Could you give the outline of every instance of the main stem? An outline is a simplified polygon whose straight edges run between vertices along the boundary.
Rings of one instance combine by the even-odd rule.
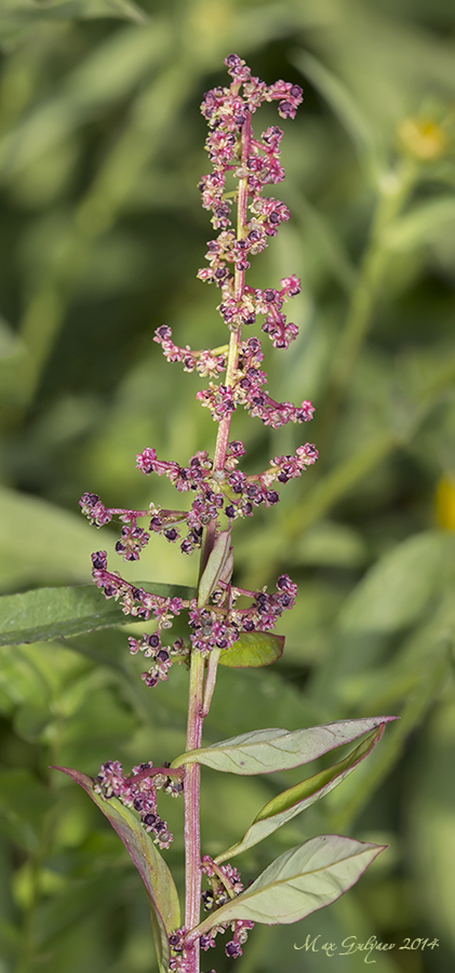
[[[185,925],[188,932],[200,922],[201,881],[200,810],[200,764],[187,764],[185,772],[184,790],[185,796],[185,823],[184,827],[186,878],[185,915]],[[204,660],[200,652],[192,650],[191,657],[190,682],[186,748],[190,750],[200,748],[203,728]],[[232,417],[231,413],[219,422],[215,451],[214,470],[223,470],[225,466]],[[247,177],[239,180],[237,203],[237,237],[242,240],[247,233],[248,182]],[[238,365],[239,350],[241,341],[241,326],[237,325],[235,330],[231,331],[226,371],[226,385],[232,387]],[[201,576],[214,545],[217,523],[214,519],[206,528],[201,557],[200,572]],[[251,117],[249,113],[242,128],[241,145],[241,164],[246,165],[250,153],[251,141]],[[199,973],[200,967],[199,940],[188,949],[190,973]],[[240,302],[245,288],[245,271],[235,270],[234,297]]]

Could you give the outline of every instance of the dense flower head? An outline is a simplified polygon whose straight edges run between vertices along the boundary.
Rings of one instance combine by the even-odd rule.
[[[257,137],[251,132],[246,153],[242,149],[242,133],[252,116],[264,101],[278,101],[278,111],[282,118],[294,118],[302,97],[301,87],[281,80],[270,86],[253,76],[250,69],[242,59],[233,53],[224,61],[233,80],[229,87],[218,87],[206,93],[200,110],[208,122],[209,130],[206,147],[214,171],[204,176],[199,184],[203,207],[212,211],[212,223],[220,232],[217,238],[208,242],[207,259],[210,267],[201,269],[198,274],[200,279],[217,284],[222,290],[221,313],[230,330],[255,322],[258,313],[266,315],[262,330],[271,337],[275,348],[287,348],[297,335],[297,325],[287,324],[279,297],[264,307],[263,294],[244,287],[240,296],[236,291],[235,272],[244,272],[250,268],[250,257],[262,252],[267,245],[268,238],[276,236],[280,224],[290,218],[289,210],[284,203],[272,197],[263,197],[262,192],[266,184],[277,184],[284,179],[285,173],[280,161],[280,145],[283,133],[277,125],[270,126]],[[233,194],[225,191],[228,172],[246,184],[249,212],[241,229],[233,230]],[[287,289],[285,298],[295,296],[300,291],[300,284],[294,276],[291,281],[299,283]],[[281,281],[283,288],[289,282]]]
[[[145,830],[152,835],[155,843],[162,849],[168,849],[173,839],[166,822],[160,817],[157,807],[157,791],[161,789],[175,797],[179,797],[183,790],[182,781],[166,774],[166,768],[154,769],[152,761],[135,766],[130,777],[124,773],[122,765],[119,761],[108,761],[103,764],[94,780],[94,791],[107,800],[117,797],[126,807],[134,808],[139,814]]]
[[[215,911],[243,891],[244,887],[239,871],[229,863],[218,865],[206,854],[202,860],[202,873],[208,879],[209,889],[201,894],[204,907],[207,911],[214,910],[214,924],[209,933],[201,936],[200,941],[201,948],[205,951],[216,945],[215,938],[218,933],[223,933],[230,927],[234,934],[233,939],[226,943],[225,948],[226,955],[232,958],[237,958],[242,955],[242,947],[248,938],[248,931],[254,927],[254,922],[247,920],[239,920],[229,923],[217,923]]]
[[[192,351],[188,345],[184,348],[177,346],[172,339],[172,331],[170,327],[166,326],[162,326],[155,330],[155,335],[153,340],[160,344],[167,361],[172,362],[182,362],[184,366],[184,370],[192,373],[195,369],[202,377],[211,376],[216,376],[226,368],[226,353],[218,354],[210,350]]]
[[[91,493],[84,493],[79,502],[81,508],[81,512],[87,517],[92,524],[98,527],[103,526],[112,519],[112,514],[105,506],[98,495]]]
[[[251,591],[220,580],[209,604],[199,608],[196,599],[184,600],[178,597],[166,597],[152,593],[125,580],[117,574],[107,570],[107,556],[105,551],[100,551],[92,555],[94,579],[107,598],[121,599],[123,612],[145,620],[153,616],[157,619],[157,630],[152,634],[145,634],[139,639],[130,635],[128,641],[131,654],[143,653],[144,658],[151,660],[151,667],[141,675],[147,686],[153,688],[161,681],[167,681],[172,662],[187,660],[189,650],[180,637],[171,646],[162,643],[163,633],[172,627],[174,617],[184,610],[188,612],[189,623],[191,631],[190,639],[192,648],[206,655],[215,648],[227,650],[237,642],[243,632],[266,631],[275,628],[277,621],[284,611],[294,607],[298,587],[285,573],[278,578],[275,592],[268,594],[266,587],[259,591]],[[237,608],[236,603],[240,596],[246,596],[250,601],[249,607]],[[270,495],[275,491],[268,491],[269,504],[275,501]]]
[[[277,349],[287,349],[298,333],[297,325],[287,320],[283,309],[287,301],[301,292],[301,282],[295,274],[282,278],[279,287],[250,287],[244,279],[252,258],[261,253],[291,215],[286,205],[275,197],[263,195],[264,186],[278,184],[285,177],[279,154],[283,131],[276,125],[271,125],[257,137],[252,130],[251,118],[263,102],[277,101],[280,117],[293,119],[303,96],[300,86],[282,81],[269,85],[254,76],[240,57],[231,54],[225,62],[233,81],[229,87],[217,87],[205,95],[202,110],[210,128],[206,146],[213,170],[201,179],[202,205],[212,211],[212,222],[219,234],[207,242],[207,265],[197,276],[220,287],[221,296],[218,309],[229,332],[229,345],[197,350],[176,344],[168,324],[157,327],[154,337],[168,361],[182,363],[184,370],[209,378],[208,388],[197,391],[197,399],[224,428],[213,458],[204,449],[193,454],[187,464],[161,459],[150,445],[137,455],[137,467],[146,475],[166,476],[181,496],[183,509],[165,509],[151,501],[147,510],[107,508],[97,494],[84,493],[79,506],[92,524],[100,527],[119,517],[122,529],[114,549],[127,561],[138,561],[145,546],[158,534],[187,554],[200,547],[207,527],[211,547],[222,530],[230,532],[236,519],[252,516],[260,506],[273,507],[281,500],[277,487],[299,476],[319,458],[315,445],[308,442],[298,446],[295,453],[275,456],[264,471],[246,474],[239,463],[246,452],[243,442],[229,437],[231,418],[240,407],[272,428],[311,420],[315,408],[307,399],[298,404],[276,401],[268,392],[262,344],[257,336],[242,337],[242,329],[258,323]],[[246,633],[273,630],[282,613],[294,605],[297,587],[286,574],[280,575],[274,592],[245,590],[231,583],[233,560],[231,548],[229,573],[220,576],[208,599],[201,604],[197,598],[165,597],[122,578],[118,572],[108,570],[106,551],[97,551],[92,555],[94,580],[105,596],[119,601],[124,613],[138,620],[155,619],[156,630],[128,639],[131,655],[141,654],[150,666],[141,676],[149,688],[167,680],[173,661],[187,662],[193,650],[207,656],[214,650],[228,650]],[[188,645],[179,637],[171,645],[165,636],[182,610],[188,614],[190,633]],[[241,939],[237,931],[228,951],[232,956],[241,954]],[[238,179],[238,192],[231,192],[231,178]],[[232,225],[236,209],[237,229]]]

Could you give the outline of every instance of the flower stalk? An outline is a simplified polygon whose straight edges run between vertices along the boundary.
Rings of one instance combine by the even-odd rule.
[[[274,456],[264,470],[248,475],[239,466],[246,449],[242,441],[230,438],[234,414],[240,407],[272,428],[311,420],[314,409],[310,401],[277,403],[266,390],[267,376],[262,367],[264,356],[259,336],[243,339],[243,330],[263,318],[261,329],[277,349],[287,349],[299,331],[283,314],[283,304],[301,291],[296,275],[280,280],[281,287],[251,288],[245,280],[251,257],[261,253],[290,214],[283,202],[262,195],[265,186],[285,179],[280,160],[281,129],[272,125],[259,136],[253,132],[252,117],[263,102],[277,101],[281,118],[294,118],[303,95],[300,86],[281,81],[269,86],[256,77],[237,55],[230,55],[225,62],[232,79],[230,86],[207,92],[201,109],[210,127],[206,146],[214,170],[200,181],[203,207],[212,211],[212,223],[219,235],[208,243],[207,266],[197,276],[221,289],[220,314],[230,334],[228,343],[197,351],[177,345],[167,324],[158,328],[154,336],[168,361],[182,363],[185,370],[214,380],[196,396],[218,425],[213,459],[202,449],[190,458],[188,466],[158,458],[155,448],[147,447],[137,458],[137,467],[146,475],[167,476],[180,495],[193,498],[185,509],[164,509],[152,501],[147,510],[107,508],[96,494],[85,493],[80,502],[83,514],[98,528],[118,517],[123,527],[115,550],[127,562],[139,560],[143,549],[157,533],[189,555],[200,549],[198,591],[170,586],[139,586],[108,569],[106,551],[92,554],[94,580],[107,598],[115,598],[134,621],[154,621],[153,631],[128,639],[130,652],[148,660],[149,667],[141,676],[150,689],[167,680],[173,663],[187,663],[190,671],[185,754],[155,768],[152,761],[136,766],[128,776],[118,761],[108,760],[93,781],[76,771],[67,771],[86,788],[119,833],[143,876],[154,910],[160,973],[200,973],[200,951],[214,947],[216,935],[230,929],[233,936],[224,946],[227,957],[240,957],[257,913],[237,871],[226,859],[257,840],[264,827],[259,814],[242,841],[214,861],[201,850],[200,809],[201,766],[212,748],[202,748],[203,724],[212,703],[219,663],[243,667],[271,664],[282,654],[284,638],[272,634],[280,616],[294,605],[298,586],[284,573],[277,579],[275,591],[245,589],[234,582],[233,527],[239,518],[252,517],[259,506],[271,507],[281,500],[277,487],[301,476],[319,457],[315,446],[307,442],[297,447],[295,454]],[[216,769],[247,774],[295,767],[374,729],[374,741],[362,750],[362,759],[380,737],[387,717],[361,721],[362,728],[334,724],[290,733],[285,730],[261,730],[244,735],[216,746],[207,763]],[[361,865],[339,866],[346,858],[369,863],[378,852],[378,846],[356,847],[360,844],[335,836],[323,836],[309,858],[319,857],[321,870],[333,870],[322,881],[321,906],[332,900],[327,892],[332,881],[335,898],[361,874]],[[184,794],[185,914],[182,926],[177,892],[171,874],[154,849],[167,850],[173,838],[158,809],[158,791],[177,797]],[[289,893],[295,895],[305,881],[305,844],[299,851],[297,873],[285,854],[272,865],[289,880]],[[286,791],[268,834],[306,806],[300,791],[295,806],[286,807]],[[188,617],[189,638],[168,640],[175,616]],[[359,762],[358,751],[334,768],[333,781]],[[259,913],[275,921],[274,901],[260,901]],[[327,790],[316,775],[310,803]],[[236,192],[225,189],[228,174],[239,180]],[[104,808],[116,798],[123,806],[122,813]],[[307,914],[299,899],[294,911],[297,919]],[[213,916],[201,922],[201,903]],[[133,810],[137,818],[125,818],[124,808]],[[283,880],[278,878],[276,896],[281,896]],[[256,893],[263,895],[260,875]],[[147,531],[138,521],[148,518]],[[234,230],[231,208],[237,210]]]

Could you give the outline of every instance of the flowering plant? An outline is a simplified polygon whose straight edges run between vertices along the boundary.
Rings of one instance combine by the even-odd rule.
[[[200,566],[197,590],[133,584],[108,568],[106,551],[93,553],[93,577],[107,599],[120,601],[124,613],[137,620],[156,620],[155,631],[128,640],[131,654],[143,653],[149,667],[141,675],[149,688],[168,680],[172,663],[186,663],[190,670],[186,751],[160,767],[147,760],[127,774],[118,760],[107,760],[93,779],[78,771],[61,768],[84,787],[120,835],[144,881],[149,897],[160,972],[199,973],[200,951],[214,947],[216,934],[232,930],[224,950],[229,957],[239,957],[253,923],[291,923],[330,903],[351,887],[382,849],[379,845],[328,834],[314,838],[276,858],[246,889],[230,859],[258,843],[339,784],[375,746],[391,716],[339,721],[290,732],[281,728],[261,728],[203,748],[202,729],[212,701],[219,663],[235,667],[270,665],[282,654],[284,639],[273,632],[281,614],[294,606],[298,588],[287,574],[279,575],[275,591],[243,589],[234,581],[233,524],[238,518],[251,517],[259,506],[271,507],[281,499],[275,487],[299,476],[318,459],[315,445],[306,442],[292,455],[275,456],[266,470],[248,475],[239,465],[246,451],[242,441],[231,438],[232,416],[240,406],[272,428],[310,421],[314,410],[310,401],[278,403],[267,393],[261,342],[257,336],[245,338],[242,332],[262,317],[262,330],[277,348],[287,349],[298,333],[282,311],[285,301],[299,293],[300,281],[293,275],[281,280],[281,288],[254,289],[245,282],[251,256],[261,253],[290,214],[283,202],[262,195],[264,186],[284,180],[280,157],[281,129],[272,125],[257,138],[252,129],[252,116],[263,102],[277,101],[281,118],[293,118],[302,99],[301,87],[281,81],[269,86],[257,78],[237,55],[230,55],[225,62],[232,81],[229,87],[208,91],[201,107],[210,129],[206,147],[214,170],[200,181],[203,206],[213,212],[212,222],[219,235],[208,243],[208,265],[197,276],[220,287],[219,311],[229,331],[229,342],[213,349],[195,350],[174,344],[170,327],[160,326],[154,335],[168,360],[211,379],[209,387],[196,395],[218,425],[214,456],[199,450],[186,465],[159,459],[154,448],[145,448],[136,460],[145,475],[167,476],[179,493],[193,495],[189,509],[163,509],[152,502],[147,510],[107,508],[96,494],[85,493],[80,502],[83,513],[99,528],[118,516],[123,526],[115,550],[127,561],[136,561],[154,533],[162,535],[188,555],[200,548]],[[202,764],[222,772],[247,775],[285,770],[306,764],[333,749],[363,737],[354,750],[337,763],[281,793],[262,808],[241,840],[215,858],[201,853],[200,816],[200,776]],[[185,916],[182,922],[176,885],[160,851],[169,848],[173,837],[158,808],[158,790],[185,800]],[[167,639],[176,615],[188,614],[189,638]],[[201,921],[201,901],[210,915]],[[147,517],[148,530],[137,523]]]

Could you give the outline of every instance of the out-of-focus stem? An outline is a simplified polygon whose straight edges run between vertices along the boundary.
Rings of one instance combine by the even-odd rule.
[[[186,893],[185,910],[185,925],[188,931],[199,924],[201,892],[200,801],[200,764],[188,764],[185,770],[185,830]],[[194,650],[191,655],[189,702],[186,750],[201,748],[203,722],[208,710],[215,686],[216,664],[212,666],[204,701],[204,660],[200,652]],[[225,465],[231,425],[231,413],[219,422],[215,451],[214,470],[223,470]],[[231,332],[226,369],[226,385],[232,387],[237,369],[242,327],[238,326]],[[242,240],[246,234],[248,199],[248,181],[246,177],[239,180],[237,203],[237,237]],[[206,529],[201,553],[200,576],[203,572],[215,541],[217,522],[213,519]],[[250,153],[251,141],[251,117],[249,113],[242,129],[241,163],[245,164]],[[200,973],[200,956],[199,941],[195,941],[188,949],[188,959],[191,973]],[[234,294],[237,301],[243,296],[245,285],[245,271],[235,270]]]
[[[353,291],[344,327],[338,344],[327,391],[325,412],[322,418],[318,441],[321,452],[324,453],[333,424],[337,416],[364,341],[367,335],[390,256],[385,237],[385,231],[403,208],[415,182],[415,170],[413,165],[407,160],[397,172],[389,173],[383,179],[368,242]]]

